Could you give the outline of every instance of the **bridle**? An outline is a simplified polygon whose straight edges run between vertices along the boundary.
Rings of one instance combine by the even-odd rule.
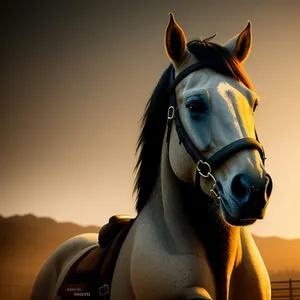
[[[197,172],[196,171],[195,185],[200,185],[200,176],[206,178],[210,177],[213,181],[213,185],[210,191],[211,196],[221,200],[216,189],[216,180],[212,173],[212,171],[232,155],[242,150],[249,149],[255,149],[259,151],[263,164],[265,161],[265,153],[263,147],[259,142],[257,134],[255,129],[256,139],[250,138],[242,138],[227,145],[219,150],[209,158],[207,158],[201,153],[200,153],[191,140],[184,128],[180,119],[179,112],[177,106],[176,95],[175,88],[183,79],[191,73],[197,70],[208,67],[203,63],[196,63],[183,70],[175,79],[175,71],[173,66],[171,67],[170,84],[167,90],[170,95],[168,114],[167,132],[168,154],[169,152],[169,147],[170,137],[173,120],[175,120],[176,129],[180,143],[182,143],[188,153],[195,163]]]

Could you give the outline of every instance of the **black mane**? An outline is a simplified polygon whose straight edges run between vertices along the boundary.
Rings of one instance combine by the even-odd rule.
[[[172,66],[171,64],[163,73],[151,97],[146,106],[144,115],[142,119],[142,128],[140,136],[138,140],[137,148],[136,152],[140,151],[137,163],[135,169],[137,172],[134,190],[137,194],[136,207],[137,212],[141,211],[147,202],[155,183],[158,173],[160,165],[162,146],[166,126],[167,116],[167,112],[169,104],[169,96],[167,92],[167,88],[170,83],[170,73]],[[253,89],[251,84],[244,72],[238,60],[231,56],[230,52],[219,44],[208,41],[209,39],[203,41],[196,39],[187,44],[189,51],[197,57],[200,62],[204,62],[212,69],[222,74],[228,75],[233,77],[237,80],[241,82],[250,89]]]

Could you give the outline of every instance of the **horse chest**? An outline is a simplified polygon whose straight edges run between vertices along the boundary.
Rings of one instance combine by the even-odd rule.
[[[140,225],[133,228],[125,242],[118,261],[115,281],[117,288],[113,289],[115,296],[111,300],[118,299],[121,295],[124,300],[141,299],[145,300],[162,299],[166,300],[185,299],[183,296],[189,287],[199,287],[203,288],[210,294],[212,299],[217,300],[238,300],[242,299],[247,300],[253,299],[260,300],[270,300],[269,285],[268,275],[259,263],[259,259],[255,254],[254,250],[249,254],[244,256],[239,267],[233,270],[228,288],[228,297],[217,297],[218,293],[214,275],[212,270],[205,259],[195,254],[182,254],[171,251],[167,244],[166,240],[155,231],[151,225]],[[129,278],[129,284],[117,284],[118,281],[124,283],[124,278]]]
[[[149,226],[148,230],[144,227],[140,234],[138,231],[135,236],[135,241],[132,251],[130,267],[132,286],[136,299],[150,300],[157,299],[173,300],[179,298],[181,298],[187,288],[193,286],[204,287],[213,297],[215,294],[215,286],[213,274],[209,266],[203,258],[194,254],[181,254],[171,251],[167,246],[164,239],[155,232]]]

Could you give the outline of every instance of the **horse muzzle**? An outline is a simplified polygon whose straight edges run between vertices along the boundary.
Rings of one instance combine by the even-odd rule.
[[[238,173],[233,179],[231,183],[231,189],[226,198],[222,192],[220,192],[221,198],[221,206],[225,220],[232,225],[241,225],[242,222],[246,225],[254,223],[258,219],[262,219],[264,218],[269,201],[273,186],[271,177],[267,174],[261,177],[255,176],[253,174],[245,173]]]

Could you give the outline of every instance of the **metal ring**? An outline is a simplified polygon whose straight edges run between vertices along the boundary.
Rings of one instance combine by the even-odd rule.
[[[170,120],[174,118],[175,110],[174,106],[170,106],[168,109],[168,119]]]
[[[207,177],[211,176],[211,166],[206,162],[201,161],[203,160],[199,160],[196,166],[197,170],[201,176],[206,177],[204,178],[209,178]],[[203,165],[207,165],[208,169],[208,170],[207,174],[203,174],[200,169],[199,166],[200,162]]]
[[[99,295],[102,296],[109,294],[110,290],[109,292],[109,286],[106,284],[105,284],[99,288]]]
[[[217,198],[220,202],[221,198],[215,190],[215,189],[217,182],[215,178],[212,174],[211,171],[211,166],[206,162],[201,161],[203,160],[199,160],[196,166],[197,170],[201,176],[202,176],[206,178],[211,177],[212,181],[213,179],[213,184],[211,189],[210,190],[210,194],[211,196]],[[203,174],[200,169],[199,164],[206,165],[208,168],[208,170],[207,174]]]

